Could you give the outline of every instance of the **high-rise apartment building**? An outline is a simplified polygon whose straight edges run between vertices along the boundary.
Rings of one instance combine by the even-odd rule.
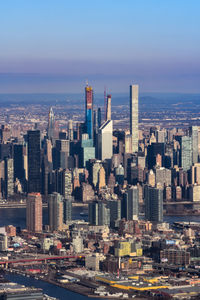
[[[137,85],[131,85],[130,88],[130,131],[132,138],[132,152],[138,152],[138,96],[139,86]]]
[[[34,130],[32,131],[28,131],[28,137],[27,135],[28,141],[28,191],[29,193],[36,192],[40,192],[41,188],[40,179],[40,131],[38,130]]]
[[[73,122],[74,121],[70,120],[68,122],[68,139],[71,141],[73,141],[74,137],[72,136],[74,135],[73,130]]]
[[[49,195],[48,204],[49,225],[50,231],[57,231],[62,230],[63,224],[63,197],[58,193],[55,192]]]
[[[160,188],[153,187],[146,185],[144,189],[145,209],[145,218],[150,221],[157,222],[163,222],[163,190],[164,189]]]
[[[27,230],[31,232],[41,232],[42,230],[42,198],[40,193],[30,193],[27,198],[26,217]]]
[[[63,179],[63,187],[62,192],[64,199],[71,200],[72,200],[73,196],[72,198],[72,171],[68,169],[62,171]]]
[[[14,194],[14,170],[13,159],[11,158],[6,158],[5,161],[5,195],[6,199]]]
[[[85,121],[86,133],[88,133],[89,137],[89,139],[93,139],[93,90],[91,86],[86,86],[85,89]]]

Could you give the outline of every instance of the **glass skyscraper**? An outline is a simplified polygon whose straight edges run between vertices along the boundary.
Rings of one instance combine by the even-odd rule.
[[[183,169],[184,171],[188,171],[192,165],[192,138],[188,136],[182,136],[179,138],[180,148],[180,158],[179,164]]]
[[[40,180],[40,131],[38,130],[34,130],[32,131],[28,131],[28,137],[27,135],[28,141],[28,191],[29,193],[34,192],[40,192],[41,187]]]
[[[85,89],[85,121],[86,133],[88,133],[89,137],[89,139],[93,139],[93,91],[91,86],[86,86]]]
[[[153,222],[163,222],[163,190],[164,189],[160,188],[153,187],[146,185],[144,189],[145,209],[145,219]]]

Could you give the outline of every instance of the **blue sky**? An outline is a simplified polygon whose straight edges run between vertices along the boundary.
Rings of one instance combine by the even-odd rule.
[[[75,0],[71,1],[65,0],[5,0],[0,2],[0,92],[81,92],[87,78],[97,92],[101,92],[106,84],[110,92],[125,92],[131,83],[137,82],[143,92],[200,92],[200,20],[199,16],[200,6],[200,0]]]

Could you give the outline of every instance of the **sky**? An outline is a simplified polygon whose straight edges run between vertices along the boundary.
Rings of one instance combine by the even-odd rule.
[[[200,6],[200,0],[69,0],[2,0],[0,4],[0,93],[35,93],[46,92],[53,93],[74,92],[78,93],[82,91],[87,80],[94,88],[96,92],[102,92],[105,86],[110,93],[126,92],[131,84],[138,83],[141,92],[169,92],[200,93],[200,20],[199,16]]]

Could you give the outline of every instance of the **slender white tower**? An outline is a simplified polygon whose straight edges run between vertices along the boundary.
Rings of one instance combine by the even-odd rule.
[[[130,85],[130,131],[132,138],[132,152],[138,152],[138,96],[139,86],[137,85]]]

